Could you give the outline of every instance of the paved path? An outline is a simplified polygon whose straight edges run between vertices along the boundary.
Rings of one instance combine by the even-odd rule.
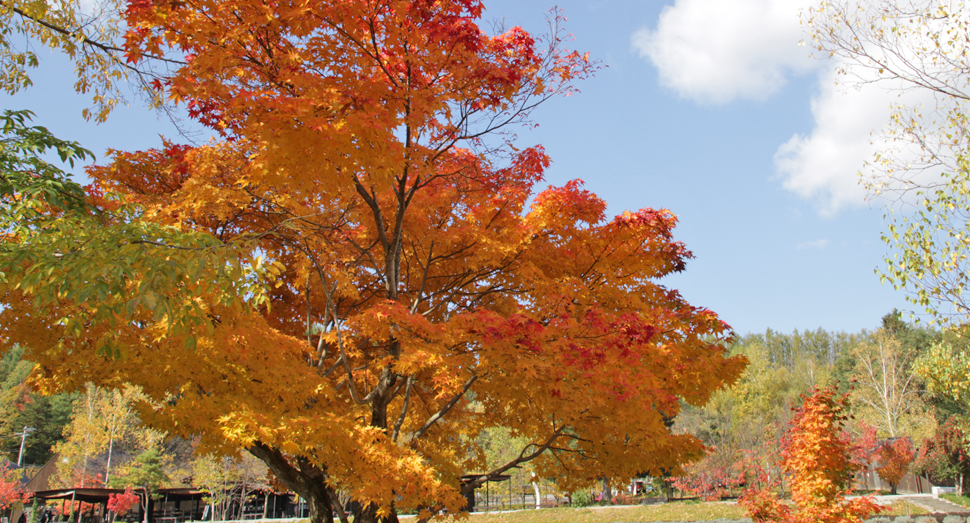
[[[948,513],[970,514],[970,508],[965,507],[955,504],[943,499],[935,497],[930,494],[905,494],[896,496],[877,496],[877,501],[888,503],[900,499],[908,501],[933,513]]]

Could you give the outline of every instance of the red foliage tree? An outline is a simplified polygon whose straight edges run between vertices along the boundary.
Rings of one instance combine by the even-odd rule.
[[[755,522],[814,523],[841,523],[856,522],[880,510],[871,497],[845,500],[853,475],[858,466],[852,459],[852,445],[842,429],[848,416],[847,395],[838,395],[834,387],[814,390],[811,396],[802,396],[805,402],[797,410],[783,441],[782,468],[790,477],[790,485],[794,507],[787,506],[771,492],[764,489],[748,489],[739,501]]]
[[[852,451],[853,459],[859,466],[863,473],[865,483],[867,490],[869,487],[869,476],[870,468],[874,462],[880,447],[876,428],[862,421],[859,425],[860,436],[854,440]]]
[[[132,491],[131,487],[127,487],[123,494],[111,494],[107,505],[108,509],[117,514],[122,515],[126,513],[140,502],[139,496]]]
[[[0,466],[0,510],[4,510],[16,503],[25,501],[26,495],[22,489],[20,478],[20,472],[10,468],[7,464]]]
[[[735,495],[747,486],[767,482],[767,475],[760,463],[760,456],[750,451],[741,450],[719,457],[717,453],[710,454],[702,461],[687,467],[688,474],[674,479],[673,486],[680,490],[709,501],[719,500]]]
[[[970,474],[970,456],[967,452],[965,443],[966,437],[957,420],[952,418],[936,429],[935,435],[923,442],[916,457],[913,467],[915,473],[927,475],[937,480],[953,480],[958,490],[958,494],[962,494],[963,478]]]
[[[878,449],[879,466],[877,472],[882,479],[890,484],[892,494],[896,494],[898,485],[902,477],[908,470],[915,457],[915,452],[908,438],[897,438],[894,440],[884,442]]]

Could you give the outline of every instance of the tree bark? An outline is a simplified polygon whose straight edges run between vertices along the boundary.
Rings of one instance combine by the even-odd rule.
[[[354,523],[399,523],[398,517],[396,511],[396,509],[392,504],[390,512],[387,516],[381,517],[377,514],[378,509],[377,505],[369,504],[370,505],[358,507],[354,515]]]
[[[261,443],[257,442],[248,449],[250,453],[265,463],[279,480],[298,494],[307,502],[309,510],[309,523],[333,523],[333,508],[327,491],[326,472],[322,469],[303,458],[289,458],[283,455],[280,450]]]
[[[333,488],[328,488],[327,492],[330,498],[331,503],[341,523],[349,523],[349,519],[345,508],[340,499],[340,495]]]

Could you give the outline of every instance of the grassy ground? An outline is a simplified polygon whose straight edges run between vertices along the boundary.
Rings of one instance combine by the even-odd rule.
[[[928,511],[911,503],[901,500],[893,503],[887,507],[887,511],[883,512],[879,515],[893,516],[916,515],[924,515],[929,513]]]
[[[966,507],[970,507],[970,497],[964,496],[959,496],[955,494],[941,494],[940,497],[946,500],[959,505]]]
[[[671,521],[701,521],[721,519],[741,519],[746,517],[744,511],[734,503],[720,502],[672,502],[663,504],[643,506],[602,507],[580,508],[557,508],[520,511],[496,514],[477,514],[469,521],[473,523],[625,523]],[[891,516],[928,514],[926,510],[905,501],[898,501],[890,505],[881,515]]]
[[[477,515],[471,521],[475,523],[602,523],[625,522],[682,521],[702,521],[722,518],[729,519],[740,519],[745,517],[744,511],[734,503],[672,502],[663,504],[644,506],[597,507],[585,508],[559,508],[523,511],[498,514]]]

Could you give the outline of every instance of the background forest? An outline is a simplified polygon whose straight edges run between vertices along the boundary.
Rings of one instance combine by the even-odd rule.
[[[921,453],[911,469],[944,484],[961,477],[968,461],[961,455],[950,460],[932,452],[943,431],[962,441],[961,413],[967,412],[959,396],[961,351],[957,335],[907,323],[897,310],[883,317],[878,329],[860,332],[798,331],[787,334],[773,331],[739,336],[730,345],[731,354],[743,354],[750,363],[738,384],[716,394],[702,409],[684,404],[673,430],[697,435],[711,450],[705,458],[689,467],[689,476],[654,480],[654,486],[673,485],[682,495],[712,498],[736,495],[744,481],[746,466],[777,471],[779,443],[803,394],[832,385],[849,396],[851,411],[847,436],[855,442],[860,458],[871,472],[859,481],[868,485],[881,459],[876,454],[882,442],[904,440]],[[252,489],[273,487],[266,466],[251,456],[217,457],[196,453],[196,442],[171,437],[142,425],[138,409],[145,406],[145,397],[135,388],[107,391],[90,385],[81,393],[46,396],[30,389],[25,380],[32,366],[16,349],[0,359],[0,395],[3,429],[2,450],[12,463],[18,460],[23,427],[28,427],[22,458],[26,466],[39,467],[58,453],[59,486],[138,486],[148,465],[156,469],[152,487],[196,486],[207,491],[218,518],[231,518]],[[537,489],[541,498],[566,496],[549,482],[535,482],[529,466],[512,471],[511,484],[492,488],[492,503],[506,503],[511,491],[513,504],[534,502]],[[488,429],[479,438],[488,466],[508,461],[522,444],[510,429]],[[598,482],[608,501],[614,493],[622,499],[625,490],[605,477]],[[581,505],[595,500],[588,492],[572,496]],[[917,458],[914,451],[904,465]]]

